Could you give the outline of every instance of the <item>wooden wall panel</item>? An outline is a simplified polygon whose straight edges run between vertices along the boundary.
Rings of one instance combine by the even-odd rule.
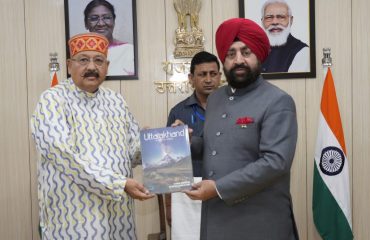
[[[352,187],[353,197],[353,209],[352,213],[354,234],[356,239],[370,239],[369,217],[370,213],[369,201],[370,197],[370,187],[369,189],[370,177],[369,173],[370,165],[369,157],[370,155],[370,124],[370,71],[369,67],[370,53],[370,29],[368,15],[369,15],[370,3],[366,0],[357,0],[352,2],[352,33],[353,41],[352,48],[353,52],[352,59],[352,94],[353,102],[352,106],[353,112],[352,116],[353,136],[353,152],[352,156],[353,176],[353,183]]]
[[[162,126],[166,118],[167,108],[167,98],[165,94],[158,94],[156,91],[155,81],[161,81],[165,80],[165,73],[162,69],[162,62],[166,59],[165,55],[166,49],[165,40],[166,42],[165,33],[165,0],[159,0],[147,1],[143,0],[137,0],[138,39],[139,71],[139,80],[127,81],[122,81],[121,93],[125,96],[133,113],[138,120],[141,126],[158,127]]]
[[[18,9],[24,9],[24,1],[20,0],[1,0],[0,19],[3,24],[1,38],[0,51],[1,55],[0,62],[1,81],[0,96],[0,130],[1,134],[0,141],[0,153],[1,151],[0,163],[0,239],[28,239],[32,235],[31,218],[31,204],[29,158],[28,133],[27,92],[26,71],[27,63],[26,61],[24,13]]]
[[[217,53],[215,45],[215,41],[214,37],[218,27],[222,22],[230,18],[238,17],[239,13],[238,1],[237,0],[231,1],[227,1],[227,3],[223,0],[212,0],[212,32],[213,42],[212,40],[213,46],[213,51],[217,56]]]

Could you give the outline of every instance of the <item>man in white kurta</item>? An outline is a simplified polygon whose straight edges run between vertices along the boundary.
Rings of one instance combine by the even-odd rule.
[[[105,66],[107,48],[108,42],[90,34],[85,34],[80,42],[75,45],[79,49],[74,52],[73,41],[69,41],[72,57],[68,63],[68,68],[72,78],[66,80],[58,85],[43,92],[31,120],[32,134],[41,157],[38,163],[38,192],[40,212],[40,223],[42,239],[136,239],[133,206],[133,198],[142,200],[152,197],[141,184],[132,179],[131,165],[139,146],[139,127],[129,110],[123,97],[119,94],[100,86],[105,77],[108,65]]]

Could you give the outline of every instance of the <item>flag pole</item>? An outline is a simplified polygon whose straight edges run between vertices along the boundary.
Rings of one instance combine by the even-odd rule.
[[[323,240],[353,240],[350,193],[348,161],[343,130],[338,103],[336,95],[334,80],[330,68],[332,61],[329,48],[323,48],[324,57],[322,60],[322,64],[325,75],[322,91],[317,138],[314,158],[313,191],[312,205],[313,215],[313,220],[317,230]]]

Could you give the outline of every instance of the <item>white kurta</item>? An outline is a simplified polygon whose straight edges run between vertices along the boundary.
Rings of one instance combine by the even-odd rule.
[[[77,88],[70,78],[60,84],[43,92],[31,120],[32,135],[35,140],[37,149],[42,154],[38,164],[38,192],[40,211],[40,223],[43,239],[136,239],[133,206],[133,199],[124,192],[126,177],[132,177],[131,162],[139,146],[139,128],[121,95],[103,87],[93,94],[85,92]]]
[[[176,240],[200,240],[201,211],[202,201],[198,200],[192,200],[184,193],[181,192],[171,193],[171,216],[172,222],[171,235],[171,239]],[[194,177],[194,184],[199,182],[203,179],[200,177]]]

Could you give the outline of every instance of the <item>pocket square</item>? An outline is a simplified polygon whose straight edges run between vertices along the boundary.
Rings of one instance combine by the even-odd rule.
[[[246,128],[248,124],[254,123],[254,119],[251,117],[241,117],[237,119],[236,124],[241,126],[242,128]]]
[[[251,117],[240,117],[242,118],[238,118],[236,122],[236,124],[240,125],[243,124],[249,124],[254,123],[254,119]]]

